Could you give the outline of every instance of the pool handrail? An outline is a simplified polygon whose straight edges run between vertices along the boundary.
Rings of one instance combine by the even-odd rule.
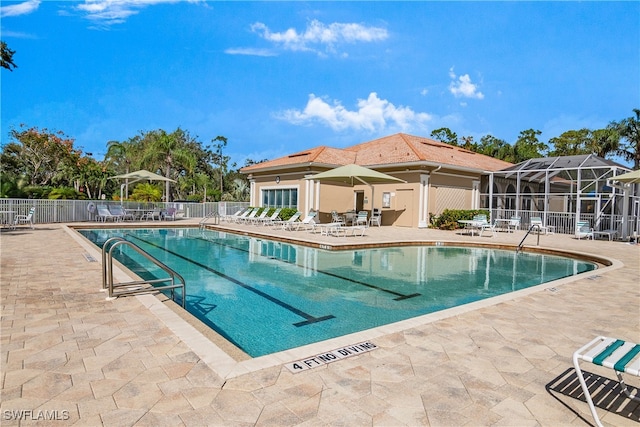
[[[103,290],[107,290],[109,295],[107,299],[112,299],[119,296],[134,295],[145,293],[167,290],[171,290],[171,298],[175,303],[175,288],[182,288],[182,298],[181,305],[185,309],[186,295],[186,283],[183,277],[166,265],[149,254],[141,248],[133,243],[121,237],[113,237],[104,242],[102,249],[102,262]],[[148,280],[141,280],[118,283],[114,283],[113,276],[113,250],[120,245],[125,245],[130,247],[144,257],[166,272],[170,277],[164,278]],[[136,289],[118,290],[115,288],[130,287],[132,286],[138,287]],[[170,284],[162,286],[153,286],[157,283],[164,283],[169,281]],[[149,287],[144,287],[140,285],[153,285]],[[180,283],[175,283],[177,278]]]

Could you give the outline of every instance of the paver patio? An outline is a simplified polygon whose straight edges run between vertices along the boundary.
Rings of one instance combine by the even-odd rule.
[[[293,375],[284,365],[286,355],[255,361],[220,351],[206,336],[151,294],[108,301],[100,290],[102,279],[100,262],[89,262],[84,255],[93,249],[60,224],[38,224],[34,230],[24,228],[0,233],[1,351],[1,392],[0,415],[2,425],[208,426],[289,425],[313,426],[492,425],[505,426],[586,425],[593,422],[572,369],[571,354],[594,336],[607,335],[640,343],[640,246],[619,242],[578,240],[564,235],[540,236],[540,246],[614,258],[614,265],[575,280],[562,282],[470,310],[463,309],[379,332],[371,339],[379,349]],[[244,232],[286,235],[290,238],[332,243],[371,243],[393,241],[463,241],[517,245],[524,233],[498,233],[495,238],[462,236],[455,232],[384,227],[369,228],[365,237],[335,237],[309,233],[276,231],[259,226],[223,225]],[[604,425],[639,425],[640,406],[623,399],[609,400],[609,410],[599,409]],[[586,370],[602,375],[599,384],[612,386],[613,372],[586,365]],[[309,348],[307,356],[314,356],[322,344]],[[628,383],[637,388],[640,384],[635,377]],[[528,237],[527,245],[535,245],[535,236]],[[168,225],[185,225],[193,220]]]

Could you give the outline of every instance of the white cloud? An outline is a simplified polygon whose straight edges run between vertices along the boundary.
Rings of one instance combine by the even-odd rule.
[[[0,17],[6,17],[23,15],[28,14],[38,9],[38,8],[42,0],[29,0],[21,3],[15,4],[8,6],[4,6],[0,7]]]
[[[229,48],[224,51],[226,54],[235,55],[261,56],[265,57],[272,56],[278,56],[275,52],[267,49],[251,48]]]
[[[109,25],[123,23],[130,16],[138,13],[139,9],[152,5],[164,3],[174,3],[180,0],[85,0],[83,4],[75,6],[75,9],[85,13],[87,18],[105,25]],[[201,0],[188,0],[191,3],[198,2]]]
[[[418,113],[407,107],[397,107],[388,101],[377,97],[377,93],[371,92],[367,99],[359,99],[357,103],[357,110],[353,111],[348,110],[338,101],[329,102],[310,93],[308,102],[303,111],[293,109],[287,110],[276,115],[279,118],[294,124],[306,124],[316,122],[324,124],[337,131],[348,129],[375,131],[383,130],[389,127],[398,128],[403,131],[424,127],[426,123],[432,119],[431,115],[424,113]]]
[[[457,77],[452,68],[449,71],[449,76],[452,80],[449,86],[450,92],[456,97],[460,97],[480,99],[484,99],[484,94],[478,90],[478,86],[471,82],[470,76],[467,74]]]
[[[296,29],[290,28],[283,32],[272,32],[264,23],[258,22],[251,25],[251,30],[266,40],[281,46],[285,49],[295,51],[312,51],[317,53],[326,52],[335,53],[337,45],[348,43],[383,41],[389,37],[386,29],[380,27],[366,26],[355,23],[334,23],[327,25],[317,20],[311,20],[304,31],[299,33]]]

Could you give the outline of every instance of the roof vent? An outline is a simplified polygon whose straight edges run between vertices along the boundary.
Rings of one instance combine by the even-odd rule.
[[[312,154],[309,152],[305,152],[301,153],[298,153],[289,155],[288,158],[292,158],[306,156]]]

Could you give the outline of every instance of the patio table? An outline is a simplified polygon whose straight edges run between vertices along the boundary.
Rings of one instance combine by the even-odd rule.
[[[457,222],[463,225],[465,230],[472,236],[475,235],[476,230],[479,234],[480,233],[480,229],[482,222],[473,220],[458,220]]]

